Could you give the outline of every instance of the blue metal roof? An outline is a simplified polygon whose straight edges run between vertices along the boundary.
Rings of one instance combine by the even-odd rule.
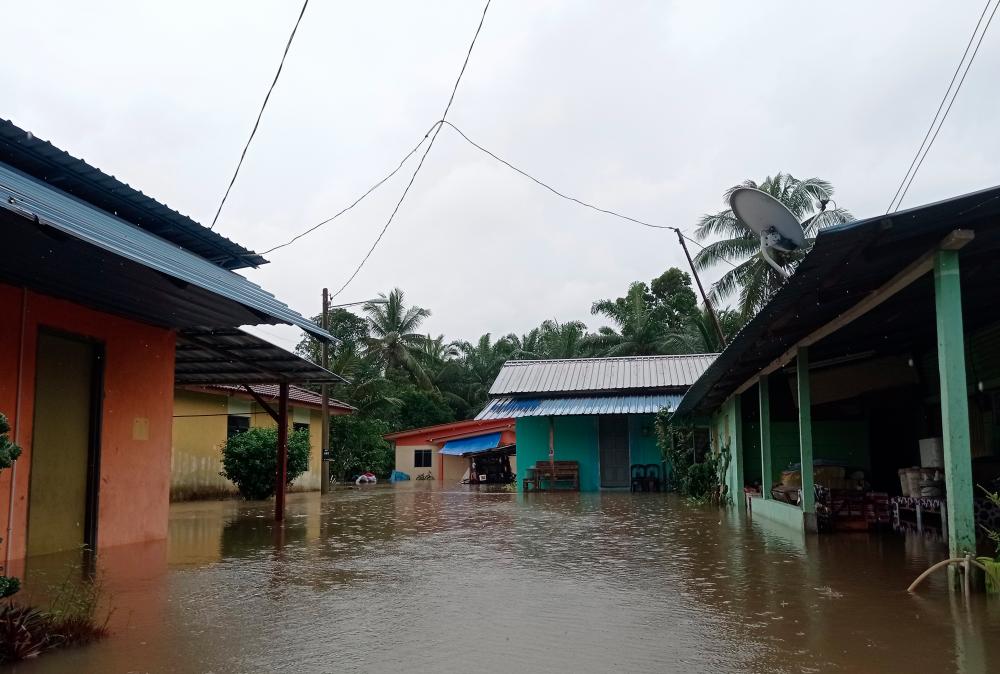
[[[8,121],[0,119],[0,161],[97,207],[188,250],[197,255],[228,269],[234,269],[267,264],[263,257],[203,226],[191,218],[176,211],[116,178],[75,157]]]
[[[0,163],[0,207],[59,233],[160,273],[182,287],[190,285],[243,306],[253,318],[247,318],[246,324],[283,323],[295,325],[321,339],[332,339],[328,333],[249,280],[202,257],[24,173]],[[89,270],[95,293],[100,292],[100,285],[113,282]],[[81,271],[63,267],[64,278]],[[78,285],[67,280],[72,291]],[[229,324],[206,323],[215,327]],[[175,327],[194,327],[180,323]],[[201,315],[212,312],[210,306]]]
[[[496,432],[472,437],[448,441],[445,444],[439,452],[440,454],[449,455],[455,455],[459,456],[494,449],[499,445],[501,437],[501,432]]]
[[[476,420],[545,416],[589,415],[610,414],[634,414],[655,413],[665,408],[675,409],[683,396],[677,394],[660,394],[656,395],[623,395],[546,398],[520,398],[502,397],[491,400],[483,410],[476,416]]]

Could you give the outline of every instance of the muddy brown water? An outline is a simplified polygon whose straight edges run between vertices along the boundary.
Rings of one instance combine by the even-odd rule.
[[[270,504],[213,501],[172,506],[168,542],[110,549],[99,560],[114,610],[111,637],[97,645],[53,653],[6,670],[26,673],[436,671],[621,672],[1000,672],[1000,601],[977,596],[970,603],[948,591],[944,574],[934,579],[915,597],[904,592],[911,579],[946,552],[940,543],[920,536],[843,534],[809,538],[729,512],[690,506],[674,496],[655,494],[537,494],[487,493],[414,484],[290,497],[286,526],[274,529]]]

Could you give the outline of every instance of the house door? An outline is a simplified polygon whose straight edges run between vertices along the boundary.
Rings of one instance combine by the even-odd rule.
[[[630,487],[630,459],[628,429],[628,418],[624,415],[604,415],[599,417],[599,444],[600,472],[601,488]]]
[[[100,416],[103,363],[103,349],[96,343],[53,332],[40,332],[37,345],[35,398],[31,453],[27,540],[27,554],[31,556],[96,546],[97,524],[97,496],[99,476]]]

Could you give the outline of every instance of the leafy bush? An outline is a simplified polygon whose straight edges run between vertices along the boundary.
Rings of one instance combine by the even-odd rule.
[[[391,471],[395,460],[392,445],[382,437],[392,430],[384,420],[356,415],[344,415],[331,418],[331,434],[330,443],[332,458],[331,474],[346,479],[369,470],[381,478],[387,477]]]
[[[230,437],[223,447],[223,470],[220,475],[232,481],[246,500],[261,500],[274,496],[277,468],[277,428],[253,428]],[[310,451],[309,434],[307,430],[290,432],[288,442],[287,480],[289,484],[308,469]]]
[[[34,657],[59,644],[51,632],[49,620],[45,614],[36,608],[18,605],[13,603],[0,604],[0,664]]]
[[[0,470],[11,467],[14,461],[20,456],[21,448],[10,440],[8,436],[10,430],[10,426],[7,418],[4,414],[0,413]],[[20,587],[20,581],[16,578],[0,575],[0,598],[5,598],[11,596],[19,591]]]
[[[694,459],[693,428],[674,425],[670,413],[662,412],[657,415],[656,424],[658,444],[670,467],[672,483],[680,494],[696,502],[723,505],[731,503],[731,496],[725,483],[725,475],[730,463],[730,447],[724,447],[718,452],[707,452],[702,462],[695,463]]]

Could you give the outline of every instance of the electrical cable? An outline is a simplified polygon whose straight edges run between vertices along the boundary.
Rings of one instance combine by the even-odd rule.
[[[899,193],[903,192],[904,197],[905,195],[904,187],[912,171],[915,175],[914,167],[916,166],[919,171],[918,160],[924,150],[926,144],[934,129],[943,108],[951,92],[952,88],[972,45],[990,5],[993,0],[987,0],[987,1],[971,36],[970,37],[962,56],[954,72],[944,95],[937,109],[930,125],[914,157],[892,199],[886,211],[886,215],[893,211],[893,206],[895,203],[898,210],[897,197],[901,205],[902,199]],[[978,52],[978,44],[976,49]],[[955,100],[952,97],[952,102]],[[985,29],[983,33],[985,36]],[[942,125],[944,120],[942,119]],[[933,135],[936,137],[936,133]]]
[[[382,229],[370,248],[361,261],[349,277],[339,289],[330,296],[334,298],[343,292],[354,279],[366,263],[382,239],[409,192],[427,157],[434,144],[441,128],[439,123],[434,129],[429,142],[419,162],[401,196]],[[463,63],[450,95],[449,99],[440,118],[442,123],[445,121],[455,98],[459,86],[470,59],[477,40],[483,26],[491,0],[486,0],[480,20],[468,49]]]
[[[998,0],[985,25],[961,78],[938,126],[930,140],[925,151],[916,166],[910,178],[897,203],[896,210],[900,207],[918,172],[927,156],[943,125],[971,68],[972,64],[975,59],[987,31],[1000,5],[1000,0]]]
[[[214,229],[222,209],[234,184],[246,156],[249,147],[256,133],[265,109],[282,71],[284,63],[296,33],[307,7],[309,0],[305,0],[289,37],[273,80],[264,99],[246,144],[241,154],[235,171],[227,187],[209,228]]]

